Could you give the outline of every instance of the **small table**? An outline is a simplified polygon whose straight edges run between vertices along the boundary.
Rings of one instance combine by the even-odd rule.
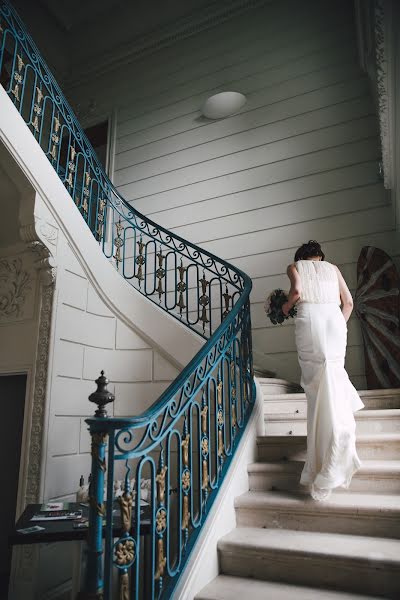
[[[39,512],[41,508],[42,504],[29,504],[24,511],[16,523],[14,531],[9,537],[9,546],[17,545],[58,542],[71,541],[81,541],[87,539],[88,528],[82,528],[78,529],[73,527],[74,520],[35,521],[31,521],[34,514]],[[141,507],[141,528],[140,535],[147,535],[150,531],[151,507],[148,505]],[[69,510],[73,511],[82,510],[82,517],[88,519],[89,515],[89,507],[78,503],[69,503],[65,505]],[[118,511],[113,520],[113,537],[119,537],[121,530],[121,519]],[[22,529],[36,525],[44,527],[43,531],[28,534],[18,533],[17,529]],[[117,502],[114,502],[115,508],[119,508]],[[103,527],[103,537],[105,534],[105,527]]]
[[[31,520],[34,514],[40,511],[42,504],[28,504],[24,511],[18,520],[12,533],[8,539],[10,546],[46,543],[63,542],[76,542],[75,547],[73,572],[72,575],[72,598],[76,598],[80,589],[82,557],[82,542],[87,539],[88,532],[88,528],[74,528],[73,524],[75,520],[33,521]],[[151,531],[151,505],[141,506],[141,519],[140,536],[144,536],[144,542],[146,547],[147,538]],[[113,519],[113,538],[119,538],[121,534],[121,520],[118,502],[114,500],[114,505],[117,511]],[[89,507],[79,503],[67,503],[65,507],[72,511],[82,510],[82,518],[88,519],[89,515]],[[26,534],[18,533],[17,529],[22,529],[36,525],[44,527],[43,531]],[[103,538],[105,535],[105,527],[103,527]]]

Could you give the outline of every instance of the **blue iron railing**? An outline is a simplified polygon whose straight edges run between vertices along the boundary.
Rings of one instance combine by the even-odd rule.
[[[123,277],[150,300],[205,339],[204,346],[151,408],[136,418],[108,418],[103,404],[113,399],[107,392],[104,377],[98,380],[99,390],[90,398],[99,405],[94,418],[87,420],[92,438],[92,479],[90,491],[90,517],[87,573],[83,597],[112,599],[118,588],[119,598],[149,599],[170,597],[217,493],[247,422],[254,402],[250,310],[251,279],[240,270],[158,225],[137,211],[121,197],[105,173],[89,142],[51,73],[15,11],[7,1],[0,4],[0,81],[71,196],[71,210],[79,210],[107,258],[113,262]],[[117,500],[114,486],[115,479],[123,482],[121,493]]]

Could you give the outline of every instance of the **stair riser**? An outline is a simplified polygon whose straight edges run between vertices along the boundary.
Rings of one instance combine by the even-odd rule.
[[[258,449],[258,459],[262,461],[293,460],[305,460],[306,454],[306,449],[305,445],[286,445],[282,437],[282,444],[259,444]],[[365,459],[386,460],[400,460],[400,441],[386,441],[383,443],[357,443],[357,448],[358,454],[361,460]]]
[[[261,508],[251,507],[236,507],[237,527],[258,527],[274,529],[287,529],[301,531],[309,531],[331,533],[340,533],[352,535],[363,535],[390,538],[400,538],[400,515],[396,516],[386,517],[378,511],[367,514],[352,512],[345,512],[329,509],[325,512],[302,510],[303,508],[267,506]]]
[[[300,472],[298,474],[272,473],[274,474],[258,473],[249,473],[249,487],[250,491],[273,491],[271,490],[298,492],[308,494],[307,488],[299,484]],[[367,474],[362,476],[356,473],[353,477],[350,487],[348,489],[352,492],[390,494],[395,493],[400,494],[400,477],[394,473],[392,477],[380,477],[376,475],[367,476]],[[343,488],[336,488],[335,492],[347,491]]]
[[[362,562],[349,560],[345,561],[325,556],[312,557],[304,553],[295,554],[273,551],[264,551],[248,554],[235,551],[220,550],[220,562],[222,574],[265,580],[271,580],[300,585],[312,585],[313,587],[328,588],[389,598],[398,598],[400,593],[400,569],[389,565],[366,560]],[[323,598],[323,590],[320,597]]]
[[[266,419],[265,424],[265,435],[307,435],[307,425],[306,420],[300,418],[292,419],[278,419],[271,417]],[[400,418],[394,418],[370,419],[365,419],[356,420],[356,432],[363,435],[379,433],[400,433]]]
[[[292,400],[264,399],[264,411],[265,415],[274,415],[281,414],[291,416],[296,416],[301,415],[306,417],[307,413],[307,403],[306,399],[302,400]],[[375,410],[400,409],[400,395],[397,396],[384,398],[362,397],[361,398],[366,410]]]
[[[275,383],[269,384],[263,384],[262,386],[263,394],[268,396],[285,394],[298,393],[299,389],[297,387],[283,384]]]

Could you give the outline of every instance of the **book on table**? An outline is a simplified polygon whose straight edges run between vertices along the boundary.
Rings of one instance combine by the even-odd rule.
[[[51,503],[42,504],[39,511],[32,516],[31,521],[41,521],[64,520],[70,520],[81,519],[82,515],[82,510],[73,510],[68,507],[68,503],[57,502]]]

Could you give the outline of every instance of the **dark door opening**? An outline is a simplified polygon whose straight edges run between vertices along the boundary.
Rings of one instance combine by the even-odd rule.
[[[8,546],[8,537],[12,531],[15,523],[21,449],[24,415],[27,375],[22,373],[17,375],[6,375],[0,376],[0,398],[2,407],[3,421],[2,432],[0,436],[0,455],[1,459],[0,470],[0,490],[1,496],[0,509],[0,598],[6,598],[8,594],[8,586],[11,563],[11,550]]]

